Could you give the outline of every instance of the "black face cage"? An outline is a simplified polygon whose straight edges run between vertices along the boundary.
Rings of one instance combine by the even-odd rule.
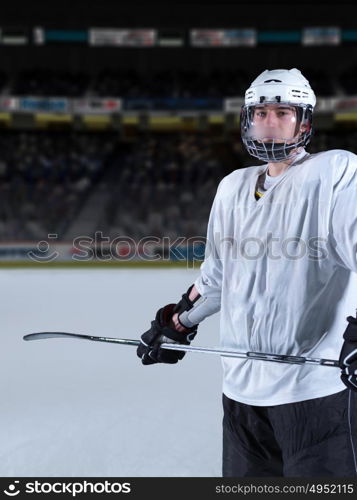
[[[272,142],[266,143],[253,138],[248,139],[244,136],[249,127],[249,124],[252,120],[252,106],[242,106],[240,118],[241,128],[241,138],[249,154],[263,161],[270,162],[277,162],[286,160],[294,156],[296,147],[305,147],[310,141],[312,133],[312,111],[313,109],[311,105],[306,105],[302,106],[296,105],[299,121],[297,126],[299,126],[303,123],[306,122],[310,123],[308,130],[300,134],[297,142],[292,144],[287,141],[276,143],[273,139]]]

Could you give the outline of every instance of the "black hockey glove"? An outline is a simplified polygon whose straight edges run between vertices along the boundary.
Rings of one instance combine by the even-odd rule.
[[[357,392],[357,319],[350,316],[346,319],[349,323],[344,333],[343,337],[345,341],[342,347],[339,359],[339,363],[342,370],[341,377],[342,382],[350,389]]]
[[[180,313],[193,307],[193,302],[188,298],[192,285],[186,293],[182,295],[182,299],[176,304],[169,304],[158,310],[156,314],[155,320],[151,322],[151,328],[141,336],[141,342],[137,349],[137,354],[141,359],[143,364],[146,365],[157,363],[167,363],[172,364],[176,363],[184,357],[185,352],[165,349],[161,349],[160,346],[163,343],[177,343],[187,345],[193,340],[197,333],[198,324],[188,328],[183,332],[176,330],[172,322],[172,318],[175,313]]]

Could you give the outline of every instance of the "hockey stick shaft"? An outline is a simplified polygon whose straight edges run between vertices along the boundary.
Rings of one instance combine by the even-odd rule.
[[[329,359],[284,355],[267,353],[251,352],[241,352],[231,349],[214,348],[177,344],[162,343],[160,348],[171,350],[219,355],[225,357],[260,360],[292,364],[309,364],[334,367],[339,367],[338,361]],[[125,345],[139,346],[140,340],[103,337],[63,332],[40,332],[26,335],[22,338],[27,341],[32,340],[55,338],[72,338]]]

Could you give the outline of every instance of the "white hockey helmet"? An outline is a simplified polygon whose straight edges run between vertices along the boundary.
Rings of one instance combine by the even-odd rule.
[[[312,129],[312,112],[316,102],[316,97],[308,81],[297,68],[289,69],[266,70],[255,79],[245,93],[245,102],[241,114],[241,131],[242,141],[250,154],[264,161],[277,162],[293,157],[299,147],[307,145],[311,137]],[[264,125],[262,118],[264,114],[261,110],[265,108],[271,110],[286,109],[291,110],[284,119],[286,125],[290,119],[289,132],[282,132],[282,128],[274,130]],[[285,114],[281,112],[279,116]]]

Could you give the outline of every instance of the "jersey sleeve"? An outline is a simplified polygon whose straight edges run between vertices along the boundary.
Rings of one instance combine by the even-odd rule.
[[[357,273],[357,166],[354,172],[349,177],[345,187],[338,192],[335,197],[330,220],[330,233],[333,249],[337,263],[350,270]]]
[[[220,304],[222,281],[222,263],[219,246],[219,241],[221,240],[223,232],[223,210],[220,191],[220,185],[218,189],[212,205],[208,222],[204,263],[201,264],[200,271],[200,275],[194,283],[199,293],[204,297],[214,298],[218,304],[217,312],[220,308]]]

